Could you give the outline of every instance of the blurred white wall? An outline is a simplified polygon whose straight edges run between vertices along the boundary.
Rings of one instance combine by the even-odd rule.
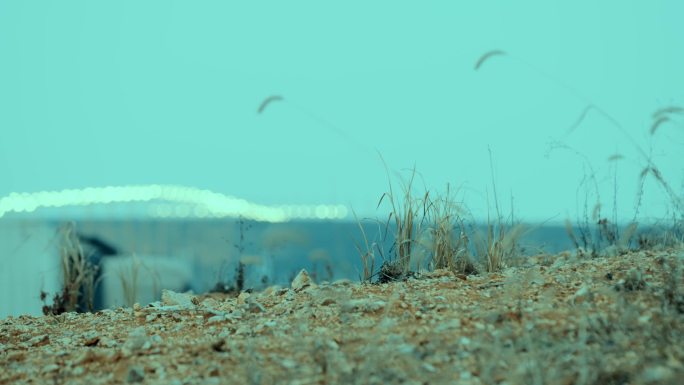
[[[49,224],[38,221],[0,220],[0,319],[5,318],[10,315],[17,316],[24,314],[33,315],[41,315],[43,303],[40,299],[41,290],[49,292],[49,302],[59,286],[60,275],[57,245],[56,228]]]
[[[60,289],[61,277],[58,248],[59,240],[56,226],[39,220],[24,221],[20,220],[0,220],[0,320],[8,316],[31,315],[42,315],[43,303],[40,298],[41,291],[48,293],[47,302],[51,305],[53,296]],[[122,282],[122,278],[129,282],[135,293],[133,301],[144,305],[160,298],[161,289],[168,289],[180,292],[192,287],[193,271],[193,264],[191,260],[174,257],[154,255],[124,255],[103,258],[101,267],[102,275],[99,285],[103,292],[103,307],[124,306],[128,304]],[[134,277],[137,265],[137,279]]]
[[[162,288],[179,292],[185,291],[192,287],[193,271],[193,264],[189,260],[172,257],[153,255],[121,255],[123,256],[107,257],[102,259],[101,264],[102,273],[100,285],[103,292],[103,307],[108,308],[123,306],[129,306],[136,302],[144,306],[149,303],[160,299]]]

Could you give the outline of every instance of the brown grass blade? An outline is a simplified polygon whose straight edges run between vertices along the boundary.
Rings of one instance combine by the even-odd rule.
[[[633,222],[627,226],[624,230],[617,242],[618,247],[623,250],[628,248],[629,244],[636,232],[638,227],[638,222]]]
[[[592,109],[596,109],[596,108],[593,104],[589,104],[584,108],[582,112],[576,120],[566,131],[566,135],[571,133],[578,127],[579,127],[584,120]]]
[[[285,99],[282,96],[278,95],[272,95],[263,100],[259,107],[258,106],[257,114],[261,114],[265,109],[265,108],[273,102],[277,101],[281,101]]]
[[[482,55],[477,61],[474,67],[474,71],[478,71],[483,64],[491,58],[495,56],[498,56],[507,55],[507,53],[501,50],[491,50]]]
[[[679,106],[668,106],[663,108],[662,108],[655,111],[652,115],[653,119],[657,119],[663,116],[670,114],[684,114],[684,108]]]
[[[667,116],[661,116],[661,117],[655,120],[651,126],[650,130],[649,131],[651,135],[654,135],[657,129],[663,124],[672,120]]]

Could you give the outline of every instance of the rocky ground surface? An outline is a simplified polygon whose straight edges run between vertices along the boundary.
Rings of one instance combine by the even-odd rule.
[[[0,384],[98,384],[121,383],[162,384],[571,384],[681,384],[684,377],[684,314],[682,250],[638,251],[608,258],[581,257],[573,253],[530,257],[524,265],[496,274],[465,276],[441,270],[386,284],[361,284],[344,281],[314,284],[303,271],[288,288],[273,287],[258,293],[243,293],[238,296],[196,295],[164,292],[161,302],[88,314],[65,313],[57,316],[8,318],[0,321]]]

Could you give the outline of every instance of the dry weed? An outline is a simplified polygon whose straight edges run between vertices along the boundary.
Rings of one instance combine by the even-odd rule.
[[[389,201],[390,211],[385,226],[385,234],[392,227],[394,231],[394,241],[391,253],[395,257],[387,262],[393,264],[397,264],[400,268],[403,274],[409,273],[411,266],[411,253],[420,235],[423,230],[423,226],[426,215],[425,203],[428,197],[428,192],[421,198],[416,198],[413,194],[413,183],[415,178],[416,172],[415,168],[412,169],[411,175],[407,182],[402,183],[402,195],[396,197],[389,174],[389,170],[385,164],[389,182],[389,191],[384,193],[379,200],[377,208],[385,201]],[[389,224],[394,223],[393,227]]]
[[[75,224],[69,222],[58,229],[61,241],[59,247],[62,277],[62,292],[54,295],[52,305],[43,305],[43,311],[44,315],[52,314],[56,315],[66,312],[92,310],[96,283],[95,278],[97,268],[90,263],[82,248],[75,231]],[[41,299],[45,300],[47,293],[42,292]]]

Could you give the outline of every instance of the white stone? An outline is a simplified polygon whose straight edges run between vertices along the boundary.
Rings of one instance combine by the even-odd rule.
[[[169,290],[163,289],[161,297],[163,304],[167,306],[179,306],[182,308],[193,308],[194,304],[192,301],[194,297],[193,295],[184,293],[179,293]]]
[[[293,290],[298,291],[302,290],[307,287],[311,286],[315,286],[315,283],[314,283],[305,269],[302,269],[297,275],[292,282],[291,287]]]

